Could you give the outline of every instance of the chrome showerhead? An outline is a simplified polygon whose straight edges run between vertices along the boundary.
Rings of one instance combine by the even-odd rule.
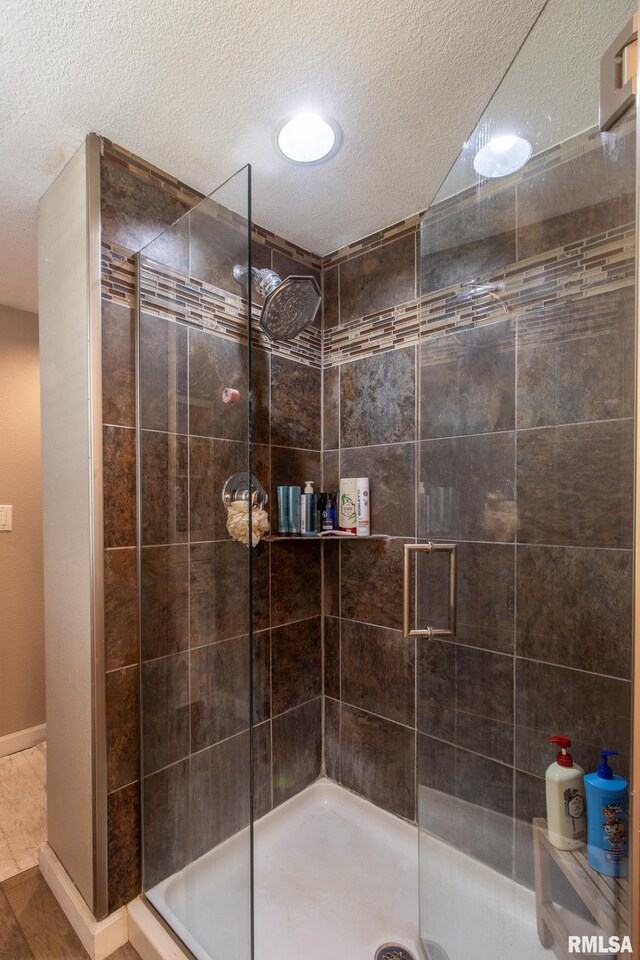
[[[260,324],[272,340],[288,340],[294,338],[314,321],[322,300],[320,289],[317,282],[313,276],[290,276],[283,281],[275,272],[267,269],[259,270],[252,268],[252,282],[255,292],[265,300],[260,319]],[[239,284],[246,285],[248,272],[245,267],[237,264],[234,268],[234,277]]]

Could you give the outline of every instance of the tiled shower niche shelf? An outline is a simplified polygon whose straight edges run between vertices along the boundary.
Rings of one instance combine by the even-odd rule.
[[[261,539],[268,542],[283,541],[303,541],[308,542],[337,541],[342,542],[379,540],[388,541],[392,539],[391,535],[376,534],[372,534],[368,536],[348,536],[328,533],[323,535],[305,536],[307,535],[282,535],[278,534],[268,535]]]

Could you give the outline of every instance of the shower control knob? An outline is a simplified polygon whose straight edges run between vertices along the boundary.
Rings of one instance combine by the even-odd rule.
[[[224,403],[235,403],[240,399],[240,395],[239,391],[233,388],[227,387],[222,392],[222,399]]]

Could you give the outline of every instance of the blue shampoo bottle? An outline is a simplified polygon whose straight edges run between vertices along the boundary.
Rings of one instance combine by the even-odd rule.
[[[609,757],[618,755],[616,751],[603,750],[597,771],[584,777],[587,807],[588,844],[587,855],[589,864],[598,872],[606,876],[625,877],[628,871],[628,784],[624,778],[614,773],[608,762]]]

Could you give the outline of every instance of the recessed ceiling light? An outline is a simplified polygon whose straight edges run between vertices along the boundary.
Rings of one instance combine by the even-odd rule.
[[[486,178],[497,178],[505,176],[518,170],[526,164],[532,154],[532,147],[529,141],[521,137],[513,135],[502,135],[493,138],[475,154],[473,166],[477,173]]]
[[[333,156],[341,146],[342,132],[336,121],[331,118],[309,113],[303,113],[285,119],[278,126],[275,137],[277,150],[286,159],[294,163],[307,165],[323,162]]]

